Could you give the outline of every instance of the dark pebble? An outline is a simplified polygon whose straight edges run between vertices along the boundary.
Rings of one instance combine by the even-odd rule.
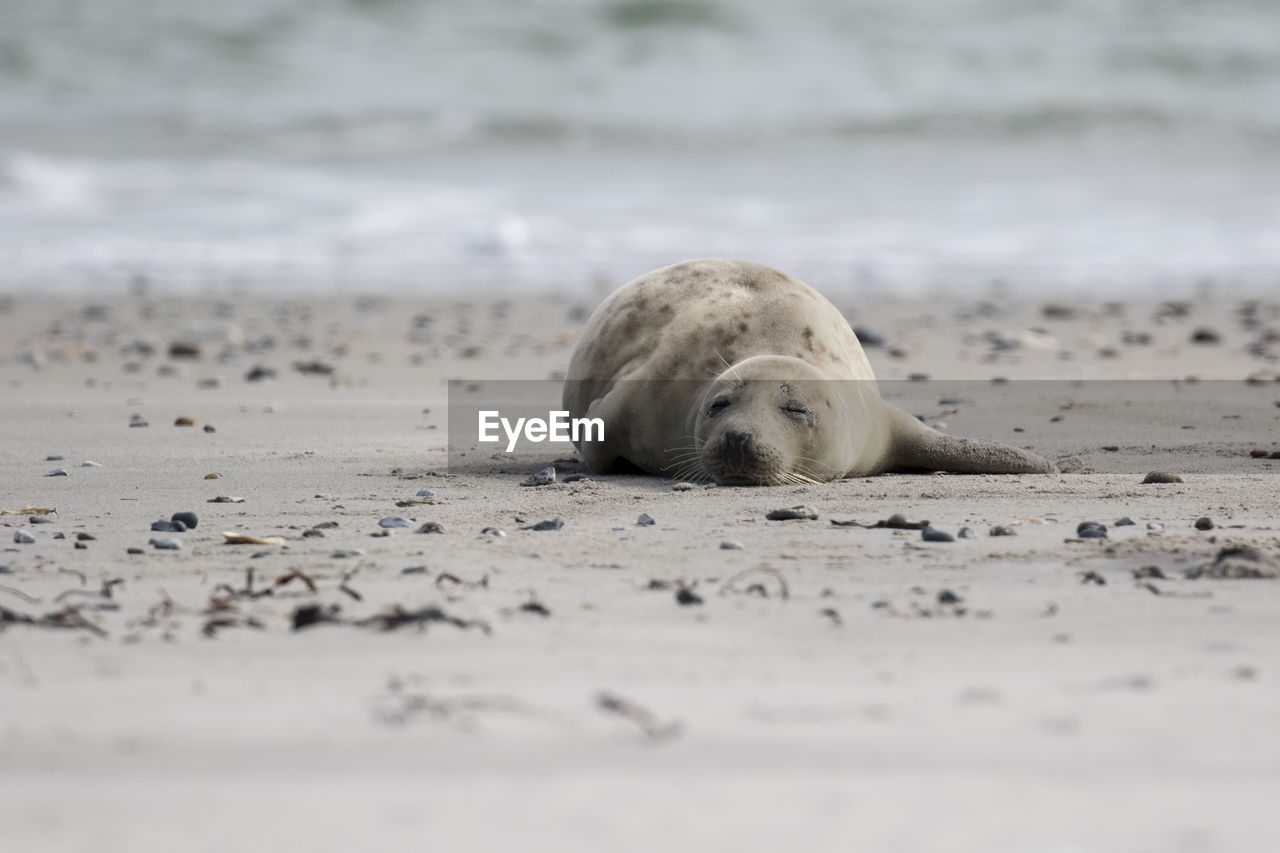
[[[203,431],[206,433],[211,434],[216,432],[216,428],[210,424],[205,424],[203,427]]]
[[[65,456],[61,454],[52,454],[45,457],[45,461],[65,461]]]
[[[1158,566],[1150,565],[1152,566],[1144,566],[1134,570],[1132,573],[1135,580],[1148,579],[1167,579],[1167,577]]]
[[[74,548],[78,550],[85,550],[89,547],[85,542],[81,541],[76,541],[74,544]]]
[[[95,541],[96,537],[89,533],[85,532],[77,532],[76,535],[76,539],[80,541]]]
[[[976,537],[972,529],[966,526],[960,529],[957,534],[957,538],[968,539],[972,539]]]
[[[887,342],[886,338],[879,333],[869,328],[862,326],[854,326],[853,331],[863,348],[877,348],[885,346]]]
[[[815,520],[819,517],[816,512],[806,506],[801,505],[788,508],[779,509],[771,511],[766,514],[766,519],[771,520]]]
[[[175,522],[179,522],[183,524],[189,529],[195,529],[198,524],[198,518],[194,512],[185,511],[175,513],[171,516],[171,520]]]
[[[378,523],[380,527],[385,529],[396,528],[407,528],[412,527],[413,522],[406,518],[402,517],[383,517]]]
[[[21,529],[14,531],[13,540],[16,544],[33,544],[35,541],[35,537],[28,531]]]
[[[51,524],[54,520],[49,518],[46,516],[32,516],[28,518],[28,524]]]
[[[1213,529],[1215,525],[1212,519],[1206,516],[1197,519],[1194,523],[1194,527],[1199,530],[1208,530]]]
[[[161,519],[153,522],[150,529],[155,532],[186,532],[187,526],[182,522]]]
[[[1185,483],[1185,480],[1179,475],[1167,472],[1152,472],[1147,474],[1143,481],[1143,484],[1157,484],[1180,483]]]
[[[536,531],[550,531],[559,530],[564,527],[565,521],[560,517],[556,517],[552,519],[542,521],[535,524],[520,529]]]
[[[997,525],[990,528],[989,533],[990,536],[1013,536],[1017,535],[1016,530],[1012,527],[1004,525]]]
[[[413,566],[411,567],[407,567],[401,570],[401,575],[427,574],[428,570],[426,566]]]
[[[417,497],[433,497],[437,494],[433,490],[429,489],[420,489],[416,494]]]
[[[444,533],[445,528],[441,523],[433,521],[429,521],[422,524],[415,532],[421,534]]]
[[[888,525],[894,525],[896,524],[905,525],[909,523],[905,515],[898,513],[894,513],[887,519]]]
[[[1114,526],[1134,526],[1135,522],[1129,517],[1126,516],[1118,519],[1114,522]]]
[[[245,381],[250,382],[257,382],[266,379],[274,379],[277,375],[277,370],[259,365],[254,367],[245,374]]]
[[[325,534],[320,530],[313,528],[306,530],[302,533],[302,538],[323,538]]]
[[[959,595],[948,589],[944,589],[938,593],[937,598],[938,605],[955,605],[961,603],[963,600]]]
[[[161,550],[180,550],[182,545],[179,540],[171,538],[153,538],[148,541],[155,548]]]
[[[703,604],[703,599],[686,586],[682,586],[676,591],[675,598],[678,604],[682,606],[699,605]]]
[[[47,477],[68,476],[68,471],[64,468],[57,468],[48,472],[45,476]]]
[[[1090,521],[1080,522],[1077,528],[1077,536],[1080,538],[1108,538],[1106,526],[1098,522]]]
[[[931,527],[926,527],[921,529],[921,536],[924,541],[939,542],[951,542],[955,541],[955,537],[950,533]]]
[[[642,513],[638,518],[636,524],[639,526],[652,526],[656,523],[654,519],[646,513]]]
[[[1192,343],[1205,345],[1221,343],[1221,336],[1216,331],[1207,327],[1200,327],[1195,330],[1189,338]]]
[[[140,555],[144,553],[144,549],[135,547],[131,547],[126,549],[126,553],[130,555]]]
[[[133,414],[130,419],[129,427],[133,428],[142,427],[148,427],[149,425],[145,418],[139,414]]]

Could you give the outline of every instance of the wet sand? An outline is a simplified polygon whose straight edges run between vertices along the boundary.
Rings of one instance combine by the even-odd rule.
[[[393,849],[430,844],[448,849],[820,849],[1012,851],[1269,850],[1280,769],[1274,730],[1280,695],[1280,580],[1186,578],[1229,546],[1256,546],[1266,575],[1280,551],[1280,460],[1251,456],[1280,450],[1280,308],[1207,294],[1188,301],[835,300],[853,322],[887,339],[868,353],[889,397],[954,434],[1008,440],[1059,461],[1063,474],[1036,476],[893,475],[807,487],[674,489],[659,477],[602,477],[525,489],[518,482],[556,458],[491,456],[449,466],[446,380],[547,379],[562,371],[591,298],[549,296],[355,299],[11,296],[0,301],[0,509],[49,509],[0,517],[0,818],[11,850]],[[918,530],[838,526],[832,520],[872,524],[896,513],[969,538],[924,543]],[[151,532],[151,522],[185,511],[199,515],[194,531]],[[766,521],[770,509],[811,506],[817,521]],[[274,545],[227,545],[223,530],[284,540]],[[1107,539],[1077,538],[1081,521],[1105,523]],[[1148,471],[1176,472],[1185,483],[1143,485]],[[395,515],[413,524],[380,536],[379,519]],[[520,529],[559,516],[559,531]],[[397,506],[428,488],[431,502]],[[179,538],[175,552],[148,541]]]

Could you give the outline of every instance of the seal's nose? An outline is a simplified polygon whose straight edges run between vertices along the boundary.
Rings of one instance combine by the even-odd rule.
[[[725,445],[727,461],[734,467],[741,468],[746,464],[748,452],[752,441],[751,434],[735,430],[725,432]]]

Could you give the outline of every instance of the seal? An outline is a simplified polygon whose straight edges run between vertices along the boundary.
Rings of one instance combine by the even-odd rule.
[[[591,315],[571,355],[562,400],[571,417],[603,418],[604,440],[576,444],[589,469],[599,473],[638,471],[688,480],[711,480],[724,485],[771,485],[820,482],[897,471],[944,471],[960,473],[1052,473],[1056,466],[1038,455],[1002,444],[943,435],[880,397],[873,371],[856,336],[839,310],[810,286],[775,269],[746,261],[707,259],[680,263],[644,275],[615,290]]]

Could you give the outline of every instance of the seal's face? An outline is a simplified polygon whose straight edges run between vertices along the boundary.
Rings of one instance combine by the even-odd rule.
[[[834,448],[843,447],[850,426],[848,414],[837,392],[836,383],[821,378],[812,367],[796,359],[768,357],[748,360],[728,369],[706,390],[696,424],[695,439],[700,466],[693,474],[702,474],[724,485],[770,485],[823,482],[845,474]]]

